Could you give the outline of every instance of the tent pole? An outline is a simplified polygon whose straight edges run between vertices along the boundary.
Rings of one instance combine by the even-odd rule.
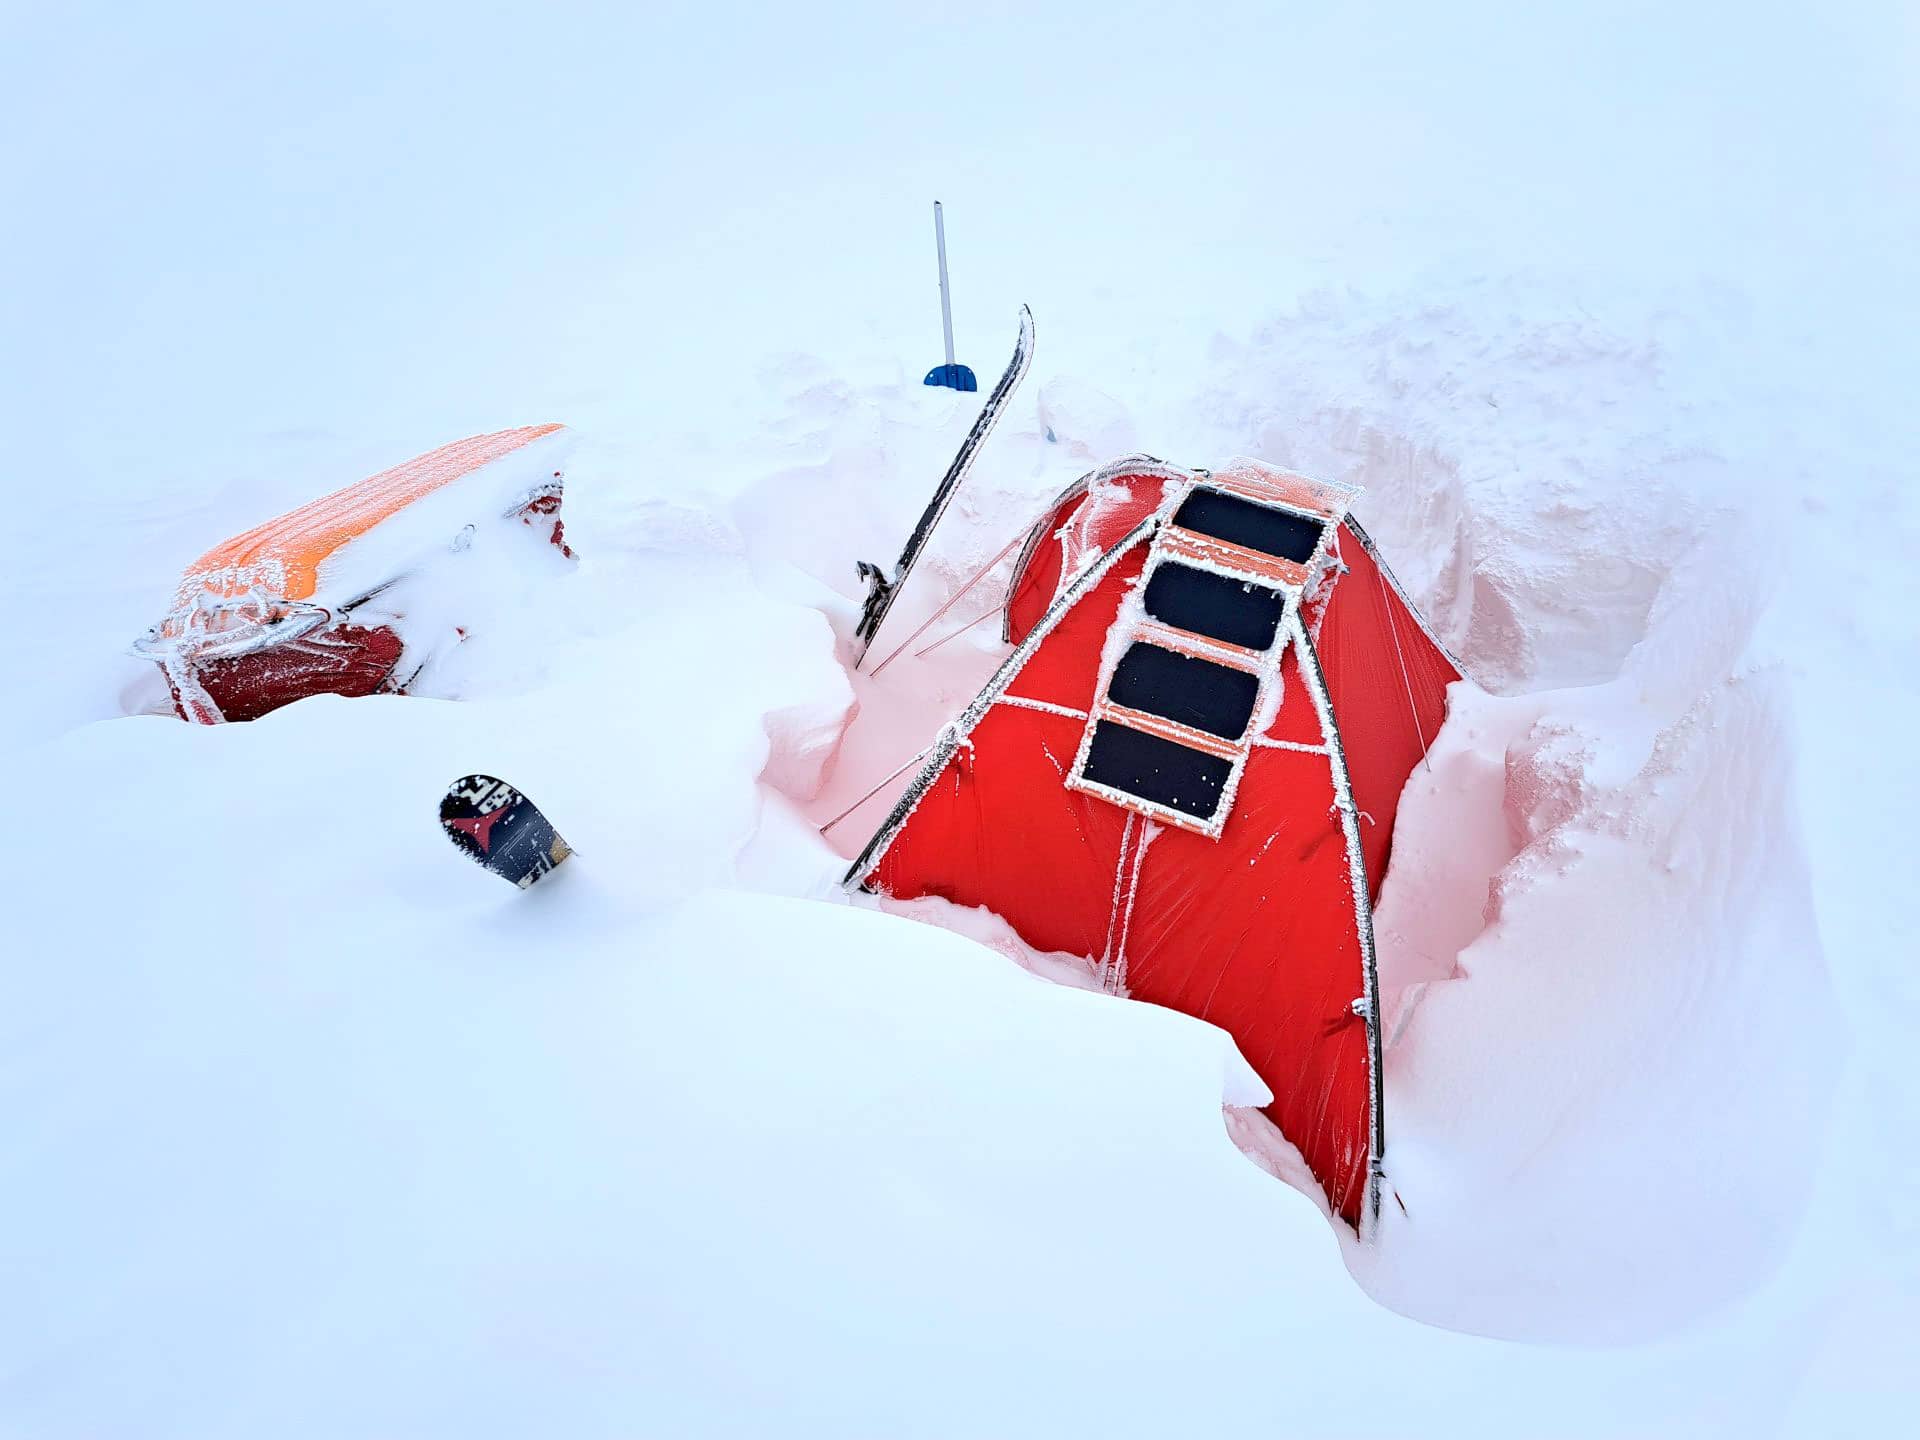
[[[1366,1024],[1369,1105],[1367,1177],[1356,1231],[1363,1241],[1377,1241],[1383,1182],[1385,1145],[1383,1055],[1377,957],[1371,896],[1344,746],[1318,655],[1295,604],[1282,624],[1298,657],[1299,669],[1326,740],[1335,798],[1349,863],[1349,882],[1353,892],[1355,930],[1361,951],[1363,992],[1353,1010]]]

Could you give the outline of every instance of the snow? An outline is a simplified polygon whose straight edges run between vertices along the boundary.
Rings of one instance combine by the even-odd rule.
[[[1389,6],[1294,16],[1026,9],[970,27],[863,14],[554,13],[510,26],[455,14],[23,16],[8,60],[5,173],[36,222],[9,229],[0,390],[16,488],[1,580],[15,634],[0,746],[13,765],[0,1058],[0,1434],[28,1436],[811,1434],[1883,1434],[1913,1410],[1920,1289],[1912,846],[1916,500],[1913,17],[1883,4],[1751,12],[1589,3],[1542,14]],[[1344,1238],[1256,1109],[1265,1092],[1220,1031],[1100,992],[1087,957],[1034,955],[988,914],[850,900],[835,883],[912,773],[818,831],[936,737],[1005,653],[991,621],[875,677],[846,670],[858,558],[890,563],[979,401],[918,384],[939,351],[925,201],[946,201],[960,360],[997,375],[1021,300],[1038,318],[1036,362],[880,638],[895,646],[1081,472],[1134,445],[1188,466],[1240,455],[1365,488],[1354,513],[1473,677],[1406,798],[1380,918],[1391,1196],[1376,1246]],[[311,700],[250,724],[201,729],[150,714],[155,672],[124,654],[197,554],[259,519],[460,435],[555,418],[576,432],[564,518],[581,562],[514,569],[429,699]],[[476,768],[524,785],[579,853],[525,895],[460,859],[431,823],[440,788]],[[988,612],[1011,558],[918,644]]]

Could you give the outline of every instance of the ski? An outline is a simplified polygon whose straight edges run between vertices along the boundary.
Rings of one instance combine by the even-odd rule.
[[[857,561],[857,572],[868,588],[854,636],[860,645],[854,668],[863,662],[902,587],[1006,403],[1027,372],[1033,354],[1034,330],[1030,309],[1021,306],[1018,337],[1012,359],[984,403],[978,417],[908,539],[890,578],[873,562]]]
[[[482,866],[525,890],[565,861],[573,852],[542,812],[522,793],[495,777],[475,773],[452,782],[440,803],[440,823],[453,844]]]

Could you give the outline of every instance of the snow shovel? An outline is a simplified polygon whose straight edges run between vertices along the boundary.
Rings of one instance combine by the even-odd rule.
[[[969,367],[956,363],[952,325],[942,205],[936,200],[934,210],[946,363],[934,367],[928,372],[923,383],[928,386],[942,386],[963,392],[975,392],[978,388],[976,376]]]

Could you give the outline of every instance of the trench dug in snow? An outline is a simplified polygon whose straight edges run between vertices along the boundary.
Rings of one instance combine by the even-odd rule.
[[[1358,513],[1471,676],[1452,693],[1448,723],[1408,785],[1376,925],[1389,1036],[1386,1063],[1389,1198],[1379,1243],[1362,1247],[1338,1226],[1351,1273],[1381,1303],[1434,1324],[1511,1337],[1620,1341],[1665,1332],[1755,1287],[1773,1270],[1806,1203],[1841,1047],[1791,803],[1793,759],[1783,678],[1744,659],[1767,596],[1745,535],[1713,491],[1711,457],[1677,453],[1662,465],[1596,455],[1519,457],[1522,479],[1484,477],[1403,416],[1304,394],[1284,417],[1216,389],[1204,399],[1257,457],[1366,487]],[[994,442],[1015,455],[987,465],[874,652],[900,652],[879,675],[848,672],[855,700],[844,728],[821,714],[774,725],[769,775],[847,857],[859,850],[913,771],[893,776],[966,701],[1002,655],[992,621],[948,638],[1000,596],[1006,563],[916,639],[907,640],[1072,474],[1100,458],[1074,440],[1078,397],[1099,437],[1123,429],[1104,396],[1045,391],[1039,418]],[[994,918],[926,900],[893,908],[977,937],[1054,980],[1085,983],[1079,957],[1033,955]],[[1257,1110],[1228,1109],[1228,1131],[1256,1162],[1316,1195],[1297,1156]],[[854,606],[844,592],[814,599],[833,619],[844,666]],[[1600,353],[1583,364],[1633,377],[1633,356]],[[1542,402],[1518,381],[1502,397],[1510,407]],[[1630,482],[1610,487],[1566,479],[1610,471]],[[807,487],[786,476],[784,504],[804,507]]]

